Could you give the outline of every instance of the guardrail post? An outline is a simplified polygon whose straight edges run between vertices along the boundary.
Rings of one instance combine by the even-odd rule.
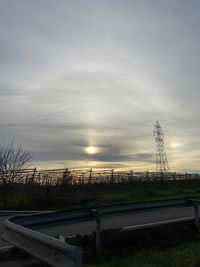
[[[187,200],[194,208],[195,221],[195,225],[197,228],[200,233],[200,229],[199,214],[199,209],[198,204],[199,206],[199,201],[194,199],[189,199]]]
[[[95,217],[96,219],[96,255],[97,263],[100,259],[101,245],[101,215],[99,211],[94,209],[92,209],[90,210]]]
[[[198,229],[198,231],[200,231],[199,216],[199,214],[198,203],[195,203],[194,205],[195,219],[195,224]]]

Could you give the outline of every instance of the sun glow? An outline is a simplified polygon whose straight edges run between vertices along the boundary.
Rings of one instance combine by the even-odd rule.
[[[172,142],[170,146],[171,146],[172,149],[174,149],[178,147],[180,145],[174,142]]]
[[[93,146],[88,146],[90,147],[86,147],[85,151],[87,152],[85,153],[92,154],[96,154],[97,152],[97,148]]]

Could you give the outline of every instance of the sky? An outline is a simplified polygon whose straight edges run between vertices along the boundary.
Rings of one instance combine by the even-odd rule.
[[[155,171],[155,143],[153,133],[154,124],[158,119],[165,134],[165,147],[171,171],[200,171],[200,144],[199,140],[200,128],[200,92],[199,88],[200,80],[200,0],[58,0],[0,0],[0,142],[5,143],[11,140],[29,150],[33,155],[31,165],[40,168],[123,168],[131,170]]]

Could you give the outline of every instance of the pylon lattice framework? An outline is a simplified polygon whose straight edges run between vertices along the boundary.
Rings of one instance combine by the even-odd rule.
[[[154,126],[154,132],[153,132],[155,136],[156,150],[156,171],[163,172],[168,171],[169,169],[169,167],[167,157],[164,146],[164,134],[162,130],[162,128],[159,122],[158,120]]]

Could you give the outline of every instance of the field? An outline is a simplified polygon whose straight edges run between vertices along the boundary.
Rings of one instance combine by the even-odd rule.
[[[38,183],[36,179],[28,182],[16,182],[8,185],[6,207],[2,197],[0,204],[0,209],[24,209],[63,210],[67,210],[90,207],[110,205],[167,199],[200,197],[200,181],[199,176],[193,176],[186,179],[154,179],[146,179],[149,177],[142,177],[142,179],[126,179],[116,182],[116,180],[110,180],[98,182],[86,182],[72,183],[67,182],[62,179],[57,182]],[[102,248],[101,260],[98,264],[99,267],[105,267],[109,266],[114,267],[127,267],[131,266],[142,267],[179,267],[183,266],[195,267],[200,266],[200,258],[199,254],[200,246],[200,235],[192,222],[188,225],[176,226],[167,227],[133,234],[128,240],[120,244],[120,247],[113,246],[113,248]],[[79,237],[71,242],[82,246],[83,250],[83,259],[85,267],[96,266],[96,261],[94,248],[95,248],[94,240],[89,239],[87,237]],[[0,194],[3,189],[1,183],[0,188]],[[11,254],[8,259],[13,259]],[[39,264],[33,266],[44,266]]]
[[[99,206],[138,202],[177,198],[200,197],[200,177],[195,175],[191,176],[192,177],[184,175],[182,179],[175,177],[175,179],[162,179],[162,177],[156,179],[149,176],[130,177],[114,176],[113,172],[108,176],[104,176],[104,179],[88,180],[89,177],[83,181],[80,181],[80,177],[75,180],[80,182],[72,182],[71,174],[62,173],[61,177],[54,179],[44,175],[43,179],[38,180],[38,177],[33,175],[28,179],[22,182],[19,180],[10,184],[6,184],[6,195],[5,192],[5,186],[0,183],[0,193],[1,197],[0,202],[0,209],[44,209],[65,210],[79,208]]]

